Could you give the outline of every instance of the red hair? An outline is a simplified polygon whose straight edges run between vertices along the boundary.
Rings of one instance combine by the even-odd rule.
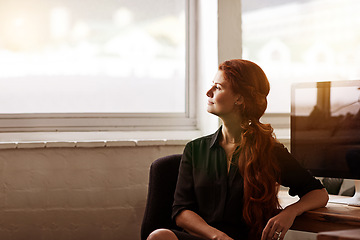
[[[240,94],[244,100],[243,104],[239,105],[242,122],[239,123],[243,129],[240,147],[235,154],[239,155],[238,163],[240,171],[243,177],[244,181],[243,217],[250,228],[250,236],[256,239],[260,239],[262,231],[269,219],[277,213],[279,206],[277,195],[279,188],[279,178],[280,172],[273,155],[273,148],[276,142],[276,139],[273,133],[273,129],[270,124],[264,124],[260,122],[260,118],[265,112],[267,105],[266,97],[269,93],[270,87],[267,77],[261,68],[253,62],[240,59],[236,59],[222,62],[218,68],[223,72],[224,79],[230,83],[234,92]]]

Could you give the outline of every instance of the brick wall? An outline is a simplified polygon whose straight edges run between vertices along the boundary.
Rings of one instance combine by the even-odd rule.
[[[104,147],[92,148],[46,148],[24,149],[0,149],[0,240],[22,239],[31,240],[82,239],[91,240],[134,240],[140,238],[140,228],[146,200],[149,167],[152,161],[166,155],[183,152],[183,145],[160,146]]]

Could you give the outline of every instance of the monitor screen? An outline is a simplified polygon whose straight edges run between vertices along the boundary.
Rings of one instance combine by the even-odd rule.
[[[308,169],[314,176],[354,179],[360,179],[360,80],[350,80],[348,81],[316,82],[312,83],[298,83],[292,85],[291,116],[291,152],[304,168]]]

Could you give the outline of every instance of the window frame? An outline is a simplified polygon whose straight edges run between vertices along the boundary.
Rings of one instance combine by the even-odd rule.
[[[0,114],[0,132],[43,132],[90,131],[131,131],[154,130],[197,130],[195,94],[196,95],[195,71],[196,59],[195,43],[196,39],[196,1],[185,0],[186,32],[185,76],[185,113],[90,113],[34,113],[12,114]]]

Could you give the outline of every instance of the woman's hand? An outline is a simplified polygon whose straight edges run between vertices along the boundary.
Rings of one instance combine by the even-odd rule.
[[[289,229],[292,225],[297,215],[297,212],[292,211],[289,207],[289,209],[286,208],[283,210],[277,215],[270,219],[269,220],[263,231],[262,235],[261,240],[282,240]]]
[[[329,197],[327,192],[325,188],[313,190],[301,197],[299,201],[288,206],[277,215],[270,219],[269,220],[263,231],[261,240],[282,240],[289,229],[292,225],[296,217],[309,210],[318,208],[326,206]]]
[[[220,231],[217,231],[217,234],[212,237],[211,240],[234,240],[234,239],[230,237],[226,234]]]
[[[234,240],[234,239],[228,236],[228,235],[221,231],[215,228],[209,226],[209,230],[208,228],[207,233],[208,236],[202,235],[200,235],[195,232],[187,231],[191,234],[198,237],[211,240]]]
[[[176,220],[176,224],[192,235],[205,239],[214,240],[234,240],[234,239],[228,236],[228,235],[221,231],[209,225],[196,213],[190,210],[183,210],[183,211],[179,213],[175,220]]]

